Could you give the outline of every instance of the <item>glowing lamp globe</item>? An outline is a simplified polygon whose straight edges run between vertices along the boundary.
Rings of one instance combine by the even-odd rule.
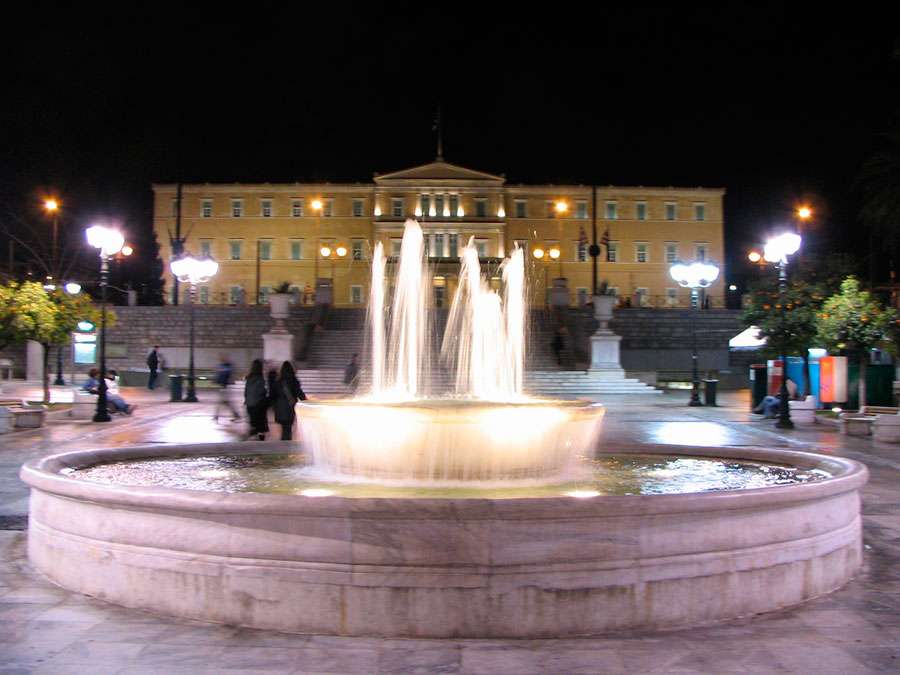
[[[173,274],[182,282],[190,283],[193,285],[206,282],[218,272],[218,263],[211,258],[204,256],[195,258],[188,253],[171,260],[170,267]]]
[[[788,256],[793,255],[799,250],[802,240],[799,234],[789,232],[777,236],[769,240],[766,244],[764,250],[764,259],[768,262],[786,262]]]
[[[81,290],[81,285],[76,282],[67,282],[64,287],[66,292],[72,295],[77,295]]]
[[[705,288],[710,286],[719,277],[719,267],[711,263],[698,261],[688,265],[681,263],[677,263],[670,268],[670,275],[680,286],[688,288]]]
[[[324,246],[320,248],[320,253],[322,257],[326,258],[330,257],[331,253],[331,250],[329,246]]]
[[[347,253],[347,249],[343,246],[339,246],[336,250],[336,254],[340,257],[345,257]]]
[[[549,256],[554,260],[559,258],[560,256],[560,251],[559,249],[554,247],[555,248],[551,248],[549,252]]]
[[[114,255],[120,251],[125,242],[124,237],[119,230],[99,225],[94,225],[86,230],[86,235],[88,243],[93,247],[99,249],[102,256],[106,257]]]
[[[534,249],[532,253],[535,258],[539,260],[543,258],[545,254],[544,250],[543,249],[538,247]]]

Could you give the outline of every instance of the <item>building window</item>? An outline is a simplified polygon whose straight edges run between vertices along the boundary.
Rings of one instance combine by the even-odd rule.
[[[419,209],[422,216],[428,215],[429,213],[430,200],[428,195],[421,195],[420,200]]]
[[[635,243],[635,262],[640,263],[645,263],[649,261],[648,244],[646,243]]]
[[[290,243],[290,256],[292,260],[301,260],[302,258],[303,240],[292,240]]]
[[[242,217],[243,213],[243,201],[239,199],[233,199],[231,203],[231,209],[232,217]]]
[[[350,304],[362,304],[362,285],[351,285],[350,290]]]
[[[670,264],[677,262],[678,258],[678,247],[677,243],[665,243],[665,262]]]
[[[234,240],[229,242],[229,255],[231,260],[240,260],[242,251],[242,240]]]
[[[576,289],[577,305],[580,307],[584,307],[587,303],[587,299],[588,295],[587,292],[587,288],[583,287],[579,287]]]
[[[514,239],[514,245],[521,249],[527,261],[529,252],[528,245],[528,240],[524,239]]]
[[[200,242],[200,255],[207,257],[212,257],[211,251],[212,249],[212,241],[208,239],[201,239]]]
[[[357,261],[363,260],[363,248],[364,240],[356,239],[352,241],[351,247],[352,255],[352,260]]]
[[[391,256],[396,257],[400,255],[402,243],[402,239],[398,238],[391,238]]]
[[[392,217],[402,218],[404,214],[404,200],[401,198],[391,198],[391,210]]]
[[[459,204],[459,199],[458,195],[449,195],[449,206],[450,216],[454,217],[458,216]]]
[[[260,260],[271,260],[272,256],[272,244],[271,240],[259,240],[258,244],[259,248],[259,256]]]
[[[707,254],[707,244],[697,244],[695,252],[695,259],[698,261],[705,262]]]
[[[231,286],[229,290],[229,304],[243,304],[243,288],[240,286]]]
[[[576,218],[581,219],[588,219],[587,201],[577,201],[576,204]]]
[[[607,261],[614,263],[618,261],[618,243],[610,242],[607,246]]]
[[[478,253],[479,258],[486,258],[488,254],[487,252],[488,242],[486,239],[477,239],[475,242],[475,246]]]
[[[272,199],[265,199],[261,201],[261,213],[262,217],[272,217]]]
[[[640,221],[647,220],[647,202],[638,202],[636,205],[636,219]]]
[[[294,199],[291,203],[291,213],[292,217],[303,217],[304,213],[304,199]]]
[[[665,220],[672,221],[676,220],[676,203],[665,203]]]
[[[353,199],[352,204],[352,217],[362,217],[364,212],[364,201],[361,199]]]
[[[617,219],[617,202],[606,202],[606,219],[611,220]]]
[[[584,241],[576,241],[574,245],[575,247],[575,260],[578,262],[585,262],[587,259],[587,243]]]
[[[201,203],[201,217],[206,218],[212,217],[212,200],[204,199]]]
[[[666,305],[670,307],[674,307],[678,305],[677,288],[666,288],[665,293]]]
[[[545,218],[556,218],[555,206],[555,202],[550,200],[545,202],[546,214]]]
[[[527,218],[527,200],[517,200],[514,202],[515,206],[515,218]]]
[[[323,216],[328,217],[332,217],[334,213],[334,199],[324,199],[323,202]]]
[[[445,214],[444,197],[436,195],[434,198],[434,202],[435,214],[441,217],[445,217],[449,215],[449,211]]]
[[[261,286],[259,290],[258,304],[267,304],[271,290],[269,286]]]
[[[204,285],[199,287],[199,302],[202,304],[209,304],[209,287]]]
[[[694,217],[696,221],[705,221],[705,204],[700,203],[694,205]]]
[[[449,246],[449,251],[448,253],[449,257],[458,257],[458,234],[454,233],[448,234]]]
[[[635,289],[636,303],[635,301],[636,306],[641,307],[645,307],[649,306],[650,302],[650,298],[649,289],[645,287],[639,287]]]
[[[475,216],[482,218],[487,217],[487,199],[483,198],[477,198],[474,200],[475,208]]]

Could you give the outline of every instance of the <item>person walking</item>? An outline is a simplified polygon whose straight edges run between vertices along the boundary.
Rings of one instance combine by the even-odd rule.
[[[343,381],[344,385],[347,386],[350,395],[355,395],[359,381],[360,370],[358,360],[358,353],[354,353],[348,365],[346,366]]]
[[[244,398],[249,420],[249,429],[248,438],[255,436],[262,442],[269,430],[267,418],[268,400],[266,389],[266,384],[263,372],[263,363],[261,359],[256,359],[252,362],[250,371],[245,380]]]
[[[240,415],[233,405],[229,396],[229,386],[232,382],[233,367],[227,356],[222,355],[216,371],[215,380],[216,384],[220,387],[219,394],[214,413],[214,421],[218,421],[220,407],[224,406],[232,415],[232,422],[236,421],[240,419]]]
[[[296,412],[295,407],[298,400],[306,400],[306,396],[301,387],[293,367],[289,361],[285,361],[282,365],[280,372],[274,386],[273,405],[275,420],[282,428],[281,440],[292,440],[292,432],[294,423],[296,419]]]
[[[555,356],[558,365],[561,365],[562,353],[564,346],[564,341],[562,328],[558,328],[555,332],[551,345],[552,350]]]
[[[155,387],[160,363],[159,345],[155,345],[149,353],[146,360],[146,364],[149,369],[148,389],[152,391]]]

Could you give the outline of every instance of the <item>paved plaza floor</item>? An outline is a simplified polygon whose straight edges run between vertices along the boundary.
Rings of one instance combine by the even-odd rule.
[[[123,395],[140,406],[132,417],[118,417],[107,425],[55,419],[41,429],[0,436],[0,674],[23,673],[376,673],[636,673],[856,673],[900,671],[900,446],[880,445],[869,439],[845,437],[829,426],[780,433],[771,422],[749,415],[747,392],[723,394],[719,408],[687,408],[687,392],[668,393],[660,397],[608,397],[602,442],[606,445],[644,443],[777,447],[809,450],[857,459],[868,465],[872,477],[863,492],[865,561],[860,575],[841,590],[792,609],[701,627],[667,632],[632,632],[601,637],[557,640],[415,640],[289,635],[166,618],[115,606],[59,589],[29,566],[26,555],[28,493],[16,475],[23,461],[63,450],[141,444],[235,440],[244,430],[241,423],[217,423],[212,420],[214,392],[200,392],[200,404],[167,403],[165,393],[125,388]]]

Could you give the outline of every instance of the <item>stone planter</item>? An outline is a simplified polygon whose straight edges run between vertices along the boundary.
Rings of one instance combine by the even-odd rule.
[[[882,442],[895,443],[900,443],[900,414],[896,415],[878,415],[872,425],[872,433],[874,440]]]
[[[791,419],[795,424],[802,425],[814,425],[816,422],[816,409],[815,398],[811,396],[807,396],[803,401],[789,401],[790,415]]]
[[[290,293],[274,293],[269,295],[270,315],[275,319],[277,324],[289,317],[289,312],[290,300],[292,296]]]
[[[842,434],[854,436],[870,436],[872,433],[872,426],[876,416],[868,415],[860,415],[856,413],[840,413],[840,430]]]
[[[598,333],[602,330],[607,330],[609,321],[613,318],[613,310],[617,302],[617,297],[609,295],[593,295],[594,315],[599,324]]]

